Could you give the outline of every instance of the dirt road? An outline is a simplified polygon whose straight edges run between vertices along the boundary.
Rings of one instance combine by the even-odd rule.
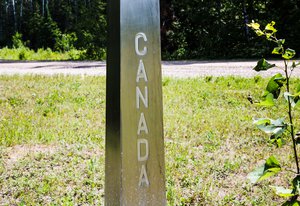
[[[183,78],[203,76],[235,76],[252,77],[257,75],[266,76],[270,76],[282,71],[278,69],[257,73],[251,69],[256,65],[256,61],[164,61],[162,64],[162,72],[164,77],[172,77]],[[53,75],[57,74],[72,75],[97,75],[104,76],[106,73],[106,63],[99,61],[88,61],[74,62],[70,61],[54,62],[24,62],[2,61],[0,59],[0,75],[12,75],[17,74],[21,75],[28,74],[32,74]],[[282,61],[270,61],[277,65],[283,67]],[[296,69],[293,75],[300,77],[300,70]]]

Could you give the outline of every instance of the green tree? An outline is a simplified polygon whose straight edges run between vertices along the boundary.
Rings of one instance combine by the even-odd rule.
[[[299,100],[300,95],[299,84],[293,94],[290,80],[294,70],[300,64],[290,60],[296,55],[296,51],[285,46],[286,39],[278,39],[276,35],[278,30],[274,28],[275,22],[273,21],[266,25],[264,29],[260,29],[260,24],[253,22],[247,25],[252,28],[259,37],[263,36],[270,42],[275,43],[275,47],[272,52],[272,54],[278,55],[283,59],[284,65],[283,69],[284,75],[280,73],[273,76],[268,83],[265,92],[263,96],[264,100],[255,104],[265,107],[269,107],[276,106],[278,98],[282,96],[286,99],[287,105],[286,103],[287,118],[279,118],[275,120],[267,118],[263,118],[255,119],[254,124],[261,130],[270,135],[270,140],[278,147],[282,147],[284,140],[292,142],[292,147],[291,152],[293,156],[295,164],[295,171],[291,178],[292,180],[289,188],[280,187],[276,186],[272,186],[277,195],[290,199],[284,203],[283,206],[296,206],[300,205],[298,198],[300,194],[300,171],[299,158],[297,150],[297,144],[299,144],[299,138],[296,134],[297,130],[295,123],[294,112],[294,108]],[[251,172],[248,177],[252,183],[256,183],[279,173],[283,168],[277,159],[273,155],[266,160],[265,164]],[[253,69],[256,71],[265,71],[277,66],[275,64],[271,64],[264,59],[257,62],[257,66]],[[286,90],[283,95],[280,95],[284,89]]]

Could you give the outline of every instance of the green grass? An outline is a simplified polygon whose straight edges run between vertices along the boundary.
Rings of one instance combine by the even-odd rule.
[[[39,49],[36,51],[30,49],[26,47],[23,47],[12,49],[5,47],[1,49],[0,50],[0,59],[11,60],[78,60],[83,59],[85,52],[86,51],[81,51],[73,49],[69,51],[65,52],[61,52],[53,51],[50,49]]]
[[[0,205],[102,205],[104,200],[104,157],[105,115],[105,77],[53,76],[0,76]],[[257,77],[251,79],[227,77],[215,78],[208,77],[196,79],[177,79],[163,78],[164,106],[164,122],[166,161],[167,195],[168,205],[278,205],[285,199],[277,198],[268,185],[279,185],[288,186],[289,173],[285,172],[280,176],[253,186],[246,180],[246,175],[273,153],[280,161],[291,167],[293,159],[289,143],[278,150],[268,142],[268,138],[252,125],[252,118],[257,117],[265,117],[276,118],[283,106],[275,107],[270,110],[252,105],[247,101],[247,94],[259,98],[268,80]]]

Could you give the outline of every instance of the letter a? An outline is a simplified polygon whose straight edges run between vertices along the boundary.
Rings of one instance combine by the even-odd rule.
[[[141,113],[139,122],[138,127],[138,129],[137,134],[140,135],[141,133],[141,131],[143,131],[147,134],[148,134],[148,130],[146,122],[144,115],[144,113]]]
[[[139,181],[139,186],[141,187],[142,185],[146,185],[148,188],[149,184],[149,180],[148,179],[146,170],[145,165],[142,165],[141,170]]]
[[[144,64],[142,60],[140,60],[138,69],[137,73],[136,82],[139,82],[142,77],[145,81],[146,82],[148,81],[146,73]]]

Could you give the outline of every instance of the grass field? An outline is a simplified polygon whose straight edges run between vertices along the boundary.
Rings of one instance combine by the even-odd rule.
[[[0,205],[103,205],[104,195],[105,81],[105,77],[75,76],[0,76]],[[282,106],[266,109],[250,104],[247,99],[248,94],[259,98],[268,80],[258,77],[249,79],[229,77],[219,78],[207,77],[196,79],[163,79],[165,148],[166,152],[166,161],[167,195],[168,205],[278,205],[285,200],[277,197],[268,185],[282,185],[288,187],[289,172],[285,172],[280,176],[253,186],[246,179],[247,174],[262,163],[264,159],[273,154],[289,168],[293,159],[289,142],[283,148],[277,149],[268,142],[268,138],[251,124],[254,117],[263,117],[278,118],[286,112],[279,114]]]

